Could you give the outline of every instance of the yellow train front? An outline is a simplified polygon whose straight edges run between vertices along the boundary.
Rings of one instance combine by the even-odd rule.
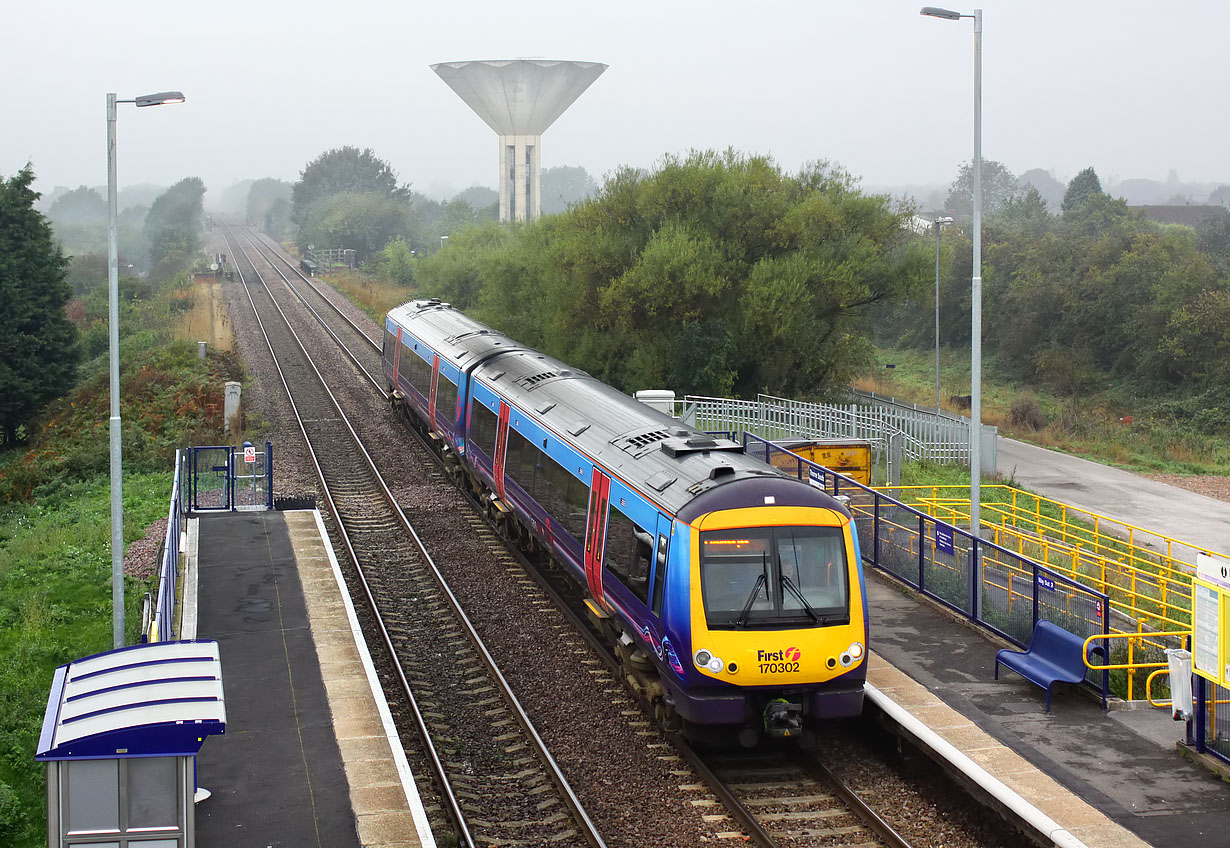
[[[759,735],[792,736],[802,732],[805,720],[850,717],[861,713],[865,677],[868,622],[856,526],[845,506],[818,489],[786,477],[753,475],[708,488],[680,509],[675,517],[673,549],[687,559],[666,572],[676,583],[667,587],[663,624],[668,642],[687,649],[670,658],[673,674],[662,675],[668,708],[691,725],[741,726],[745,743]]]

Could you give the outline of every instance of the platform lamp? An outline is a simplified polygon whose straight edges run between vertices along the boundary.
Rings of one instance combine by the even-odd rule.
[[[167,91],[137,97],[130,100],[118,100],[115,93],[106,94],[108,186],[108,274],[109,320],[110,438],[111,530],[113,621],[113,646],[118,649],[125,646],[124,630],[123,539],[121,437],[121,422],[119,404],[118,280],[117,199],[116,170],[116,133],[117,103],[134,103],[138,108],[184,102],[185,96],[179,91]]]
[[[971,307],[972,316],[971,341],[970,471],[971,475],[970,498],[970,531],[980,539],[981,420],[981,223],[982,201],[981,176],[982,165],[981,146],[981,63],[982,9],[975,9],[972,14],[928,6],[920,10],[920,15],[955,21],[964,18],[973,18],[974,25],[974,135],[972,241],[973,245]]]
[[[940,316],[939,312],[940,294],[940,244],[942,226],[953,223],[954,218],[947,216],[937,216],[933,222],[936,246],[935,251],[935,407],[938,415],[940,408]]]

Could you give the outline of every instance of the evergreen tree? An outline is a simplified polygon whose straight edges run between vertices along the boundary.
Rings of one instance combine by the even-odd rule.
[[[374,194],[401,202],[409,201],[410,191],[408,187],[398,185],[397,175],[388,163],[378,158],[370,148],[362,149],[345,146],[324,152],[306,166],[292,189],[292,221],[301,225],[307,220],[309,209],[316,202],[337,194]]]
[[[0,312],[0,424],[5,445],[16,441],[21,427],[47,402],[71,388],[77,359],[76,328],[66,319],[64,307],[73,292],[66,280],[67,260],[54,240],[50,223],[34,206],[40,195],[31,188],[35,176],[29,164],[15,176],[0,183],[0,302],[5,306]]]
[[[1088,167],[1077,174],[1069,184],[1060,207],[1065,214],[1081,207],[1092,198],[1103,194],[1099,179],[1093,167]]]

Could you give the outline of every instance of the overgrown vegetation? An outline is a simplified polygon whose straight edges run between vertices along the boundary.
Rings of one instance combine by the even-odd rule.
[[[0,450],[0,654],[6,659],[0,670],[0,837],[0,844],[32,848],[45,843],[45,769],[33,759],[54,667],[111,647],[110,544],[108,422],[107,287],[87,284],[67,308],[79,334],[84,358],[68,391],[25,418],[19,439]],[[155,265],[160,275],[120,278],[121,400],[123,431],[125,538],[128,543],[144,536],[144,527],[167,513],[175,448],[221,438],[223,381],[241,377],[235,361],[220,353],[200,361],[192,344],[175,340],[174,325],[191,306],[193,293],[185,266],[195,261],[201,221],[199,180],[186,180],[174,195],[154,202],[160,213],[148,227],[160,251]],[[44,276],[35,276],[44,297],[35,310],[43,321],[63,315],[70,288],[56,252]],[[5,255],[18,255],[41,242],[0,213],[0,243],[17,242]],[[130,578],[126,586],[126,618],[129,642],[136,639],[140,621],[139,598],[148,587]],[[0,286],[9,271],[25,267],[0,265]],[[62,351],[44,346],[41,355],[56,355]],[[37,195],[29,191],[24,203],[31,206]]]
[[[1084,169],[1069,185],[1055,216],[1036,190],[1021,191],[1013,176],[997,163],[987,163],[983,184],[993,188],[983,232],[983,345],[989,377],[1010,393],[987,418],[1013,433],[1042,444],[1062,447],[1133,467],[1193,472],[1225,469],[1230,441],[1230,252],[1230,213],[1213,214],[1199,229],[1156,224],[1103,191],[1093,168]],[[941,345],[955,351],[969,346],[971,254],[968,230],[960,221],[943,232],[939,313]],[[888,306],[877,315],[877,340],[900,360],[902,347],[927,351],[934,343],[935,302],[929,291]],[[969,180],[966,167],[948,202],[961,214]],[[967,378],[948,381],[944,397],[969,393]],[[933,401],[924,384],[908,396],[919,402]]]

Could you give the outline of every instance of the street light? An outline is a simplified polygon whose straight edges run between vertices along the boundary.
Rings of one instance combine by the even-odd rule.
[[[939,359],[940,345],[939,307],[940,299],[940,239],[942,226],[953,222],[953,217],[939,216],[933,222],[936,244],[935,259],[936,263],[935,282],[935,403],[937,414],[940,408],[940,363]]]
[[[134,103],[138,108],[184,102],[185,96],[178,90],[139,96],[131,100],[117,100],[116,93],[107,93],[106,98],[108,182],[109,322],[110,435],[111,531],[113,619],[113,647],[119,649],[125,645],[124,631],[123,540],[121,429],[119,398],[118,285],[117,194],[116,175],[116,133],[117,103]]]
[[[440,249],[443,250],[448,240],[449,236],[447,235],[441,235],[440,238]]]
[[[935,7],[923,7],[919,14],[946,20],[972,18],[974,22],[974,136],[972,240],[973,244],[971,308],[972,314],[971,349],[970,469],[971,475],[970,498],[970,531],[980,537],[981,407],[981,223],[982,201],[981,178],[982,163],[981,148],[981,59],[982,9],[975,9],[972,15]]]

